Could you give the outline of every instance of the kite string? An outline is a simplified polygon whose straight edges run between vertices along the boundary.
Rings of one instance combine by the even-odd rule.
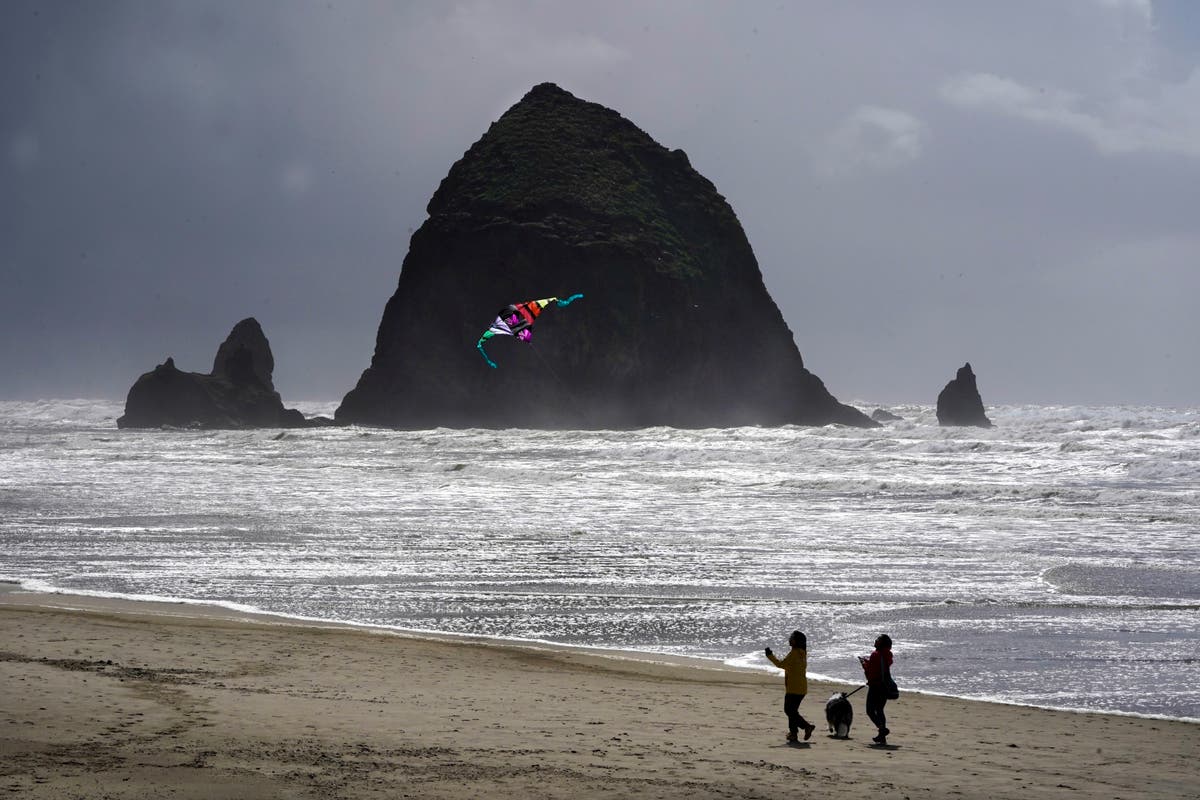
[[[576,412],[581,420],[587,420],[587,415],[574,391],[564,382],[547,360],[543,357],[538,349],[533,346],[532,341],[525,342],[537,356],[543,365],[554,378],[569,400],[574,407]]]
[[[532,341],[527,341],[526,343],[532,351],[536,354],[543,365],[552,375],[559,384],[562,389],[570,395],[572,393],[553,368],[541,355],[539,350],[534,347]]]

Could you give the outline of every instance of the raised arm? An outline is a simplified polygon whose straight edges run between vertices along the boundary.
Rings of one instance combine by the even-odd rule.
[[[784,661],[776,657],[771,648],[765,648],[765,656],[777,667],[784,668]]]

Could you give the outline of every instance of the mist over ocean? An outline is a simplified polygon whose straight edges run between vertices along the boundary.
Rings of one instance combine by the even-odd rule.
[[[800,427],[592,432],[445,430],[398,432],[361,428],[229,431],[117,431],[118,401],[0,402],[0,579],[34,589],[204,601],[301,617],[702,657],[763,668],[762,647],[783,648],[794,627],[808,634],[810,673],[859,685],[856,655],[867,653],[877,632],[888,632],[896,642],[894,674],[903,689],[1056,707],[1200,718],[1196,673],[1200,655],[1200,408],[989,406],[995,429],[939,429],[930,406],[891,407],[905,419],[878,430]],[[300,404],[305,414],[331,413],[334,404]]]

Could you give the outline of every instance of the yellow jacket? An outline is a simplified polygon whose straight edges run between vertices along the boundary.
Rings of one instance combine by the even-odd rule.
[[[793,648],[783,659],[779,659],[772,653],[767,656],[770,661],[778,667],[785,670],[785,693],[792,694],[808,694],[808,688],[806,672],[807,664],[807,653],[805,649]]]

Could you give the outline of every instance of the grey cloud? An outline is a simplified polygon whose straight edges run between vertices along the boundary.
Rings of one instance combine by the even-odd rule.
[[[873,170],[883,170],[902,167],[920,156],[923,144],[924,126],[916,117],[904,111],[867,105],[859,107],[830,134],[826,147],[815,154],[816,168],[819,173],[832,177]]]
[[[1200,157],[1200,71],[1194,71],[1181,83],[1155,86],[1153,95],[1140,96],[1124,94],[1103,101],[1094,101],[1070,91],[1030,87],[999,76],[981,73],[958,76],[945,82],[940,93],[952,104],[1004,114],[1078,134],[1091,142],[1100,152],[1116,154],[1146,151]]]

